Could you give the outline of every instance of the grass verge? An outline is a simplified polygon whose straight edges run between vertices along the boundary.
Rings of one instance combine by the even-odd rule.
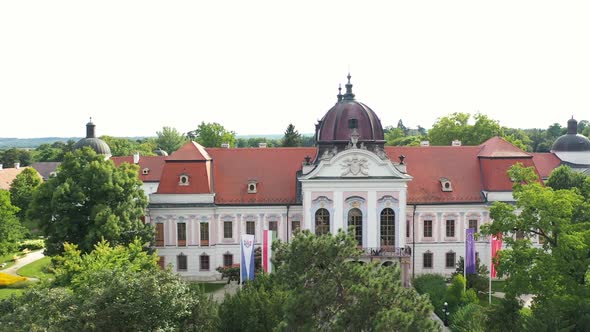
[[[193,282],[195,283],[191,283],[191,287],[199,287],[206,293],[210,293],[223,288],[227,283],[225,282],[221,283],[213,282]]]
[[[36,278],[41,280],[45,280],[53,277],[53,274],[48,271],[48,269],[51,265],[51,257],[44,257],[41,259],[26,265],[17,270],[17,274],[27,277],[32,278]]]

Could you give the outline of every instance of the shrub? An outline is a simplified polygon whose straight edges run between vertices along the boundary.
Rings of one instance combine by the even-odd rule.
[[[445,278],[443,275],[437,274],[422,274],[414,279],[413,283],[414,287],[419,294],[428,294],[431,302],[435,309],[435,313],[440,317],[443,317],[443,313],[442,311],[445,300],[447,289]]]
[[[34,240],[28,240],[22,241],[19,245],[19,250],[21,251],[26,249],[31,250],[39,250],[44,248],[45,244],[44,240],[40,239],[36,239]]]
[[[232,281],[239,281],[240,279],[240,265],[238,264],[234,264],[230,266],[221,266],[216,269],[216,271],[222,274],[222,278],[228,278],[228,284]]]
[[[487,317],[486,313],[482,307],[474,303],[470,303],[460,308],[454,313],[453,312],[451,319],[452,323],[451,325],[452,331],[463,332],[483,332],[487,331],[486,325],[486,321]]]

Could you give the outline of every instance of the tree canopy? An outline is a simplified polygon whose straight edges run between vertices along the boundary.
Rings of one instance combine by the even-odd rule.
[[[57,257],[57,275],[56,284],[45,283],[24,292],[22,296],[10,298],[0,302],[0,330],[5,331],[215,331],[218,325],[216,307],[199,287],[192,287],[169,270],[160,270],[155,263],[156,257],[143,251],[141,242],[136,241],[128,246],[111,247],[105,242],[101,242],[91,254],[82,254],[73,246],[69,246],[65,255]]]
[[[282,141],[282,146],[285,147],[292,147],[301,146],[302,142],[302,140],[301,136],[297,130],[295,128],[293,124],[289,124],[286,130],[285,131]]]
[[[16,250],[18,247],[18,243],[23,237],[23,229],[16,215],[20,211],[18,207],[12,205],[10,198],[10,194],[8,191],[0,189],[0,256]]]
[[[448,116],[439,118],[428,132],[429,139],[431,145],[451,145],[453,140],[460,140],[463,145],[478,145],[490,138],[494,136],[502,136],[502,130],[498,122],[481,113],[474,114],[475,123],[472,125],[468,123],[471,115],[467,113],[453,113]]]
[[[235,136],[235,132],[228,130],[219,123],[209,123],[201,122],[195,131],[191,132],[191,134],[198,143],[205,147],[221,147],[221,143],[227,143],[231,146],[235,146],[236,139]]]
[[[157,147],[171,154],[177,150],[187,141],[187,137],[183,133],[178,132],[176,128],[168,127],[164,126],[161,131],[157,131],[157,135],[156,142]]]
[[[532,308],[533,320],[544,324],[548,330],[570,329],[574,331],[582,331],[590,325],[590,287],[586,279],[590,266],[590,199],[590,179],[576,174],[567,168],[559,168],[549,177],[548,186],[543,186],[539,181],[533,169],[516,165],[510,169],[509,174],[515,181],[513,190],[516,206],[504,203],[495,203],[489,212],[494,221],[482,229],[483,234],[493,234],[502,233],[508,248],[499,252],[498,270],[499,276],[508,276],[505,288],[506,292],[514,296],[527,293],[535,295]],[[532,245],[535,238],[539,239],[540,246]],[[520,234],[513,239],[515,233]]]
[[[247,284],[244,289],[249,296],[242,296],[240,292],[236,294],[239,298],[227,303],[242,304],[229,307],[222,305],[221,312],[229,312],[246,317],[248,312],[255,316],[251,318],[263,331],[284,330],[370,331],[435,331],[439,328],[429,317],[432,312],[432,306],[427,296],[420,296],[412,288],[404,288],[401,283],[400,270],[396,265],[382,267],[376,264],[362,264],[355,260],[360,254],[357,248],[357,243],[351,233],[340,231],[335,235],[316,236],[308,231],[304,231],[297,234],[289,244],[276,242],[273,246],[276,250],[275,260],[276,272],[270,275],[270,279],[255,280],[250,289]],[[271,306],[259,310],[242,305],[252,302],[251,298],[257,298]],[[272,322],[277,322],[279,326],[269,326],[264,317],[272,317]]]
[[[21,173],[18,174],[11,184],[10,189],[12,204],[19,208],[19,210],[16,214],[23,225],[25,221],[25,214],[28,209],[33,196],[34,191],[41,185],[42,181],[41,177],[35,169],[29,167],[24,169]]]
[[[147,203],[147,199],[141,188],[141,183],[137,175],[138,169],[136,165],[124,163],[117,168],[111,160],[104,160],[104,156],[98,155],[88,147],[67,154],[56,175],[42,184],[35,193],[29,209],[28,217],[38,224],[47,237],[46,242],[46,252],[51,255],[61,253],[65,242],[77,244],[83,252],[90,252],[96,243],[103,238],[111,244],[130,243],[136,236],[144,242],[152,241],[153,229],[141,221]]]

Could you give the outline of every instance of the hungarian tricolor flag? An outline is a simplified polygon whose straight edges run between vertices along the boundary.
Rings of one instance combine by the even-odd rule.
[[[492,255],[491,274],[492,278],[496,278],[496,265],[494,262],[495,257],[497,256],[497,252],[502,249],[502,233],[498,233],[497,235],[493,236],[492,237],[492,241],[491,246],[492,250],[491,255]]]
[[[264,273],[271,273],[273,270],[271,259],[273,255],[272,252],[272,243],[276,238],[276,232],[268,230],[263,230],[262,239],[262,265]]]

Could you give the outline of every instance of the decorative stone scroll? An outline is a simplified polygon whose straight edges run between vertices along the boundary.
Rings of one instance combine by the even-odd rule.
[[[353,157],[342,160],[341,166],[344,171],[342,172],[341,176],[358,176],[360,177],[369,175],[368,171],[369,169],[368,164],[368,160],[364,158],[360,158],[354,155]]]

